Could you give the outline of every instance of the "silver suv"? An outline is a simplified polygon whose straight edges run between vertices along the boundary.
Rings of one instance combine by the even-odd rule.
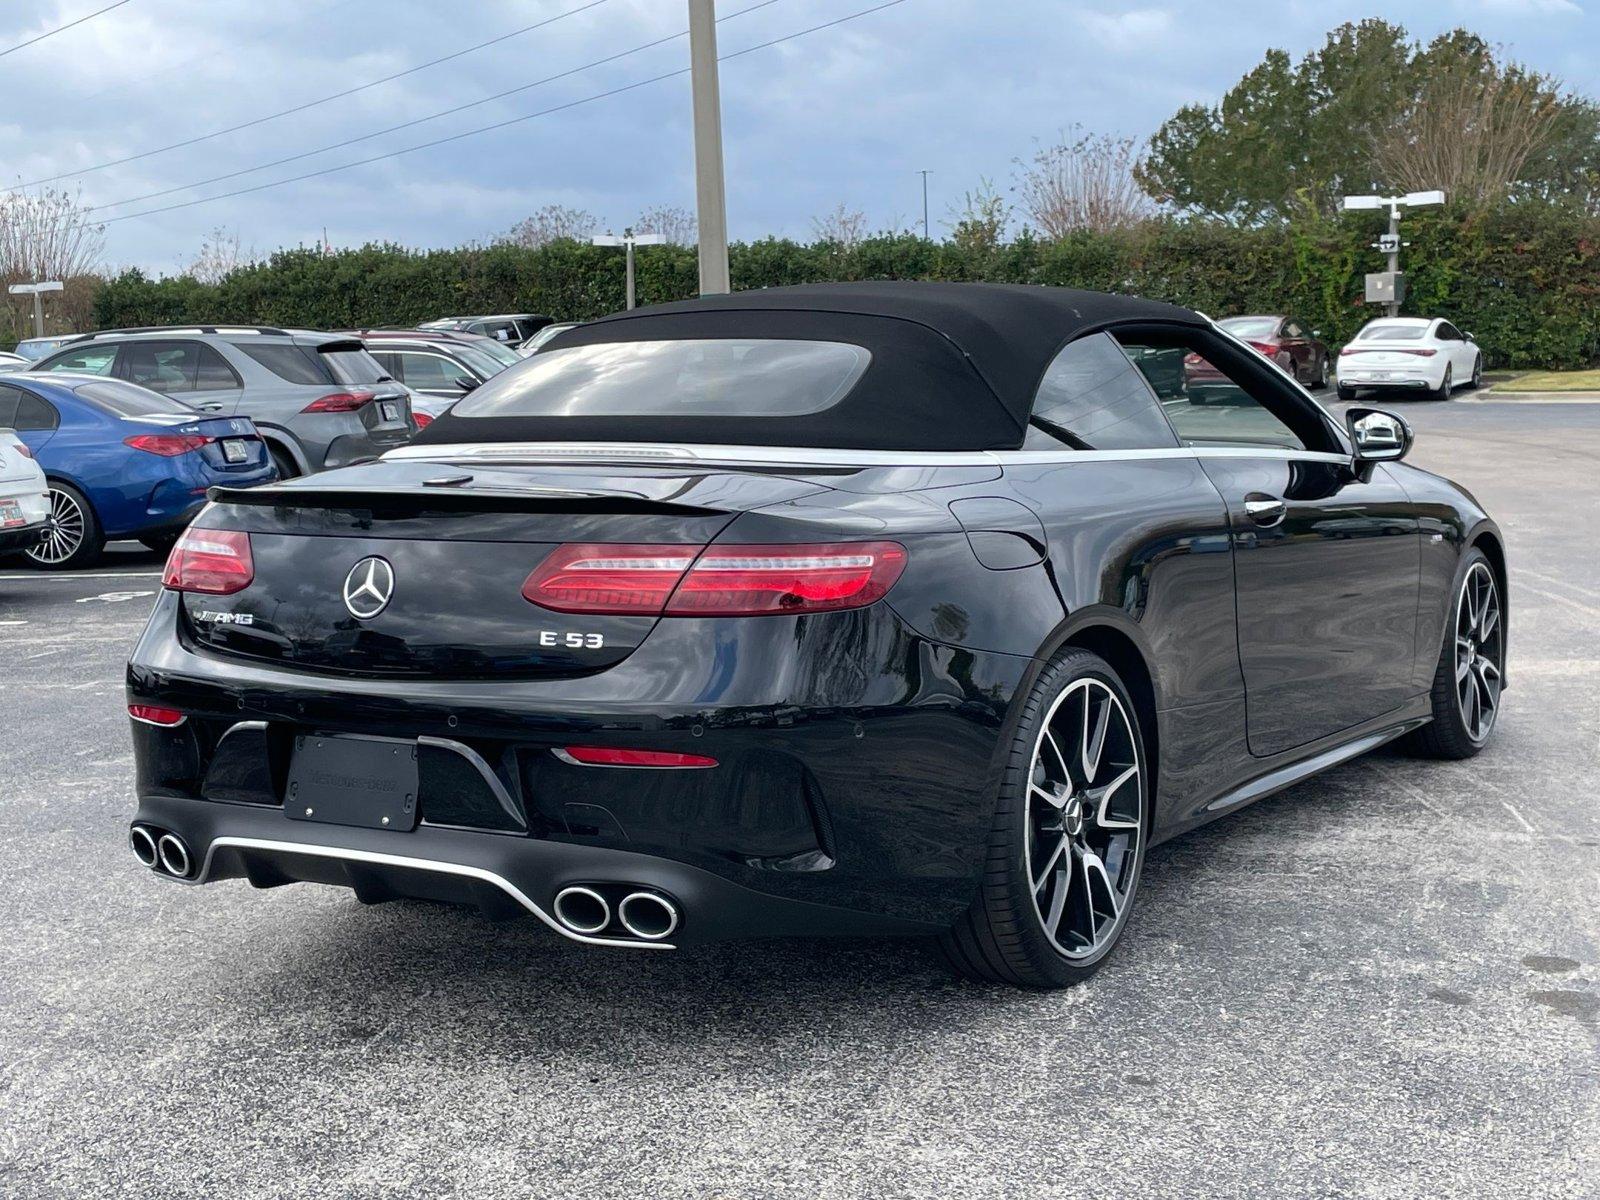
[[[163,393],[201,411],[252,417],[283,478],[369,459],[408,441],[416,431],[409,392],[379,365],[356,338],[256,326],[189,326],[114,330],[81,336],[33,366],[32,371],[89,373],[123,379]]]

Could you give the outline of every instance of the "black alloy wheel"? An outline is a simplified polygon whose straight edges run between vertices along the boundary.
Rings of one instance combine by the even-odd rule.
[[[1064,651],[1044,670],[1025,702],[1009,751],[988,846],[986,870],[977,900],[940,944],[953,967],[968,978],[1042,988],[1066,987],[1091,977],[1117,943],[1130,915],[1142,865],[1148,811],[1148,782],[1137,712],[1121,680],[1106,662],[1089,651],[1074,648]]]
[[[1506,629],[1498,582],[1494,571],[1482,550],[1474,549],[1466,555],[1461,579],[1457,585],[1431,694],[1432,722],[1412,735],[1412,748],[1430,757],[1450,759],[1472,758],[1488,744],[1499,716],[1505,671]]]

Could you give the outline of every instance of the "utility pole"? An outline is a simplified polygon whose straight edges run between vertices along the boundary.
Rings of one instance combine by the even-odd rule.
[[[34,337],[42,337],[44,333],[42,302],[42,294],[49,292],[60,292],[65,289],[61,281],[44,281],[40,282],[11,285],[8,289],[9,293],[15,295],[33,295]]]
[[[625,281],[626,309],[631,310],[636,307],[635,280],[635,245],[663,245],[667,239],[661,234],[643,234],[635,235],[630,227],[620,238],[612,234],[593,236],[590,243],[597,246],[625,246]]]
[[[1389,197],[1370,195],[1344,196],[1342,206],[1346,211],[1388,208],[1388,230],[1373,247],[1386,255],[1387,270],[1382,273],[1367,273],[1365,281],[1365,299],[1370,303],[1383,303],[1388,317],[1397,317],[1405,292],[1405,278],[1400,269],[1400,222],[1403,208],[1444,204],[1445,194],[1441,189]]]
[[[928,188],[928,177],[931,172],[925,169],[919,172],[922,178],[922,184],[924,219],[924,240],[931,240],[929,217]]]
[[[688,0],[696,175],[699,278],[701,296],[731,292],[729,262],[714,0]]]

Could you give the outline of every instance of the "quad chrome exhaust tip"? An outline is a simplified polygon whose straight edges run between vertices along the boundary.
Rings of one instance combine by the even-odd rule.
[[[161,867],[170,874],[179,878],[188,878],[192,864],[189,852],[183,841],[172,833],[163,833],[156,842]]]
[[[647,941],[658,941],[669,937],[679,927],[680,915],[677,906],[665,897],[653,892],[637,891],[629,894],[618,904],[618,919],[625,929],[634,936]]]
[[[600,893],[591,888],[580,886],[570,886],[557,893],[553,906],[556,918],[565,929],[584,935],[598,934],[609,924],[611,917],[610,905]]]
[[[129,830],[129,844],[138,861],[147,868],[155,869],[159,862],[159,852],[156,837],[146,826],[134,825]]]

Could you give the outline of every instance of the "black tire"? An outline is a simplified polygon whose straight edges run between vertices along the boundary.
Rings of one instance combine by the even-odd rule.
[[[1475,358],[1473,370],[1469,380],[1464,386],[1466,390],[1477,390],[1482,386],[1483,368],[1483,356],[1480,351]]]
[[[1432,717],[1430,723],[1408,736],[1405,748],[1423,757],[1451,760],[1471,758],[1481,752],[1491,739],[1497,722],[1505,659],[1504,607],[1499,598],[1499,582],[1492,565],[1482,551],[1474,547],[1464,556],[1453,585],[1439,660],[1430,694]],[[1471,728],[1458,688],[1462,652],[1457,639],[1468,586],[1487,578],[1497,614],[1496,640],[1483,639],[1481,645],[1474,636],[1471,646],[1489,652],[1483,656],[1492,660],[1495,680],[1492,711],[1486,728]],[[1471,666],[1468,673],[1478,675],[1465,681],[1475,690],[1487,683],[1482,672]],[[1480,705],[1484,691],[1478,691]]]
[[[301,472],[292,457],[283,449],[278,446],[269,443],[269,452],[276,468],[280,479],[290,479],[299,476]]]
[[[40,544],[26,552],[27,561],[38,570],[67,570],[85,567],[97,561],[105,545],[105,534],[92,507],[81,491],[62,481],[51,479],[48,483],[51,505],[50,527]]]
[[[139,537],[138,541],[148,549],[155,552],[164,554],[169,553],[181,535],[177,532]]]
[[[1006,750],[979,892],[969,909],[938,942],[947,962],[958,974],[978,981],[1041,989],[1061,988],[1086,981],[1102,966],[1123,935],[1135,899],[1148,831],[1149,778],[1137,712],[1118,674],[1102,658],[1086,650],[1071,647],[1057,655],[1041,673],[1024,701]],[[1102,789],[1120,795],[1121,818],[1134,845],[1117,855],[1119,885],[1103,872],[1112,855],[1101,857],[1102,879],[1122,896],[1108,925],[1095,931],[1095,914],[1089,917],[1092,947],[1070,957],[1046,928],[1030,869],[1030,848],[1037,835],[1030,783],[1036,778],[1035,752],[1043,752],[1045,723],[1056,713],[1066,713],[1075,695],[1092,696],[1114,695],[1126,722],[1127,739],[1113,751],[1109,735],[1102,735],[1097,762],[1116,756],[1105,768],[1112,773],[1124,769],[1121,757],[1131,757],[1137,770],[1136,789]],[[1076,873],[1063,882],[1062,872],[1081,862],[1062,833],[1058,857],[1052,854],[1039,877],[1052,880],[1045,891],[1077,884]],[[1087,836],[1104,836],[1102,826],[1086,818],[1093,805],[1078,806],[1076,793],[1061,811],[1063,827],[1069,812],[1077,813]],[[1137,815],[1127,810],[1131,790],[1137,793]],[[1085,865],[1081,876],[1087,888],[1089,871]]]
[[[1314,381],[1312,385],[1314,390],[1324,390],[1328,387],[1330,380],[1330,369],[1327,355],[1323,355],[1320,359],[1314,375]]]
[[[1450,401],[1453,391],[1453,372],[1451,364],[1446,364],[1446,369],[1439,388],[1429,393],[1429,399],[1436,401]]]
[[[1356,389],[1341,384],[1337,386],[1337,395],[1339,400],[1348,402],[1356,400],[1357,394]]]

